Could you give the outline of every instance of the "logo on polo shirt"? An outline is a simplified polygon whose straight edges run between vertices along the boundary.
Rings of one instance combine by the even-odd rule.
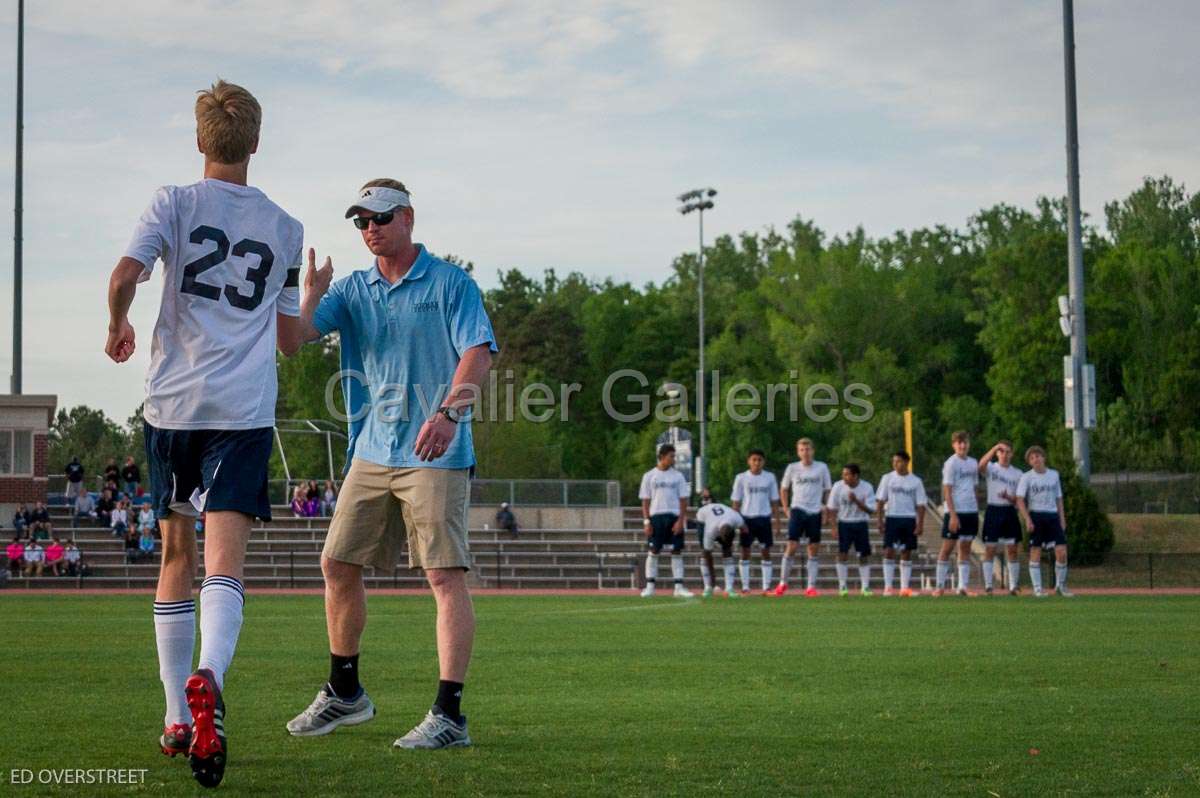
[[[439,310],[439,302],[433,299],[432,301],[416,302],[412,304],[412,310],[417,313],[436,312]]]

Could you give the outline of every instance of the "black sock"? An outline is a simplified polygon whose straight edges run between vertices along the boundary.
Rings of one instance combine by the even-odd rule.
[[[457,722],[461,720],[460,705],[464,684],[440,679],[437,696],[434,706],[440,709],[447,717]]]
[[[361,689],[358,672],[358,663],[359,655],[341,656],[331,653],[331,665],[329,683],[335,695],[340,698],[349,700],[355,697]]]

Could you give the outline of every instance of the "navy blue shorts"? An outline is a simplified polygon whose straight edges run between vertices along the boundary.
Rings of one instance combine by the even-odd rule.
[[[985,544],[996,544],[1002,541],[1014,541],[1019,543],[1023,537],[1018,511],[1015,506],[988,505],[986,510],[982,538]]]
[[[839,553],[846,554],[853,546],[859,555],[864,557],[871,555],[871,548],[868,525],[868,521],[850,522],[839,521],[837,525]]]
[[[957,513],[960,524],[959,532],[955,533],[950,531],[950,513],[948,512],[943,516],[942,531],[941,535],[943,539],[956,540],[961,538],[972,539],[978,534],[978,524],[979,518],[977,512],[961,512]]]
[[[172,505],[187,504],[195,494],[201,507],[194,511],[236,511],[265,520],[272,519],[267,485],[268,464],[274,445],[273,427],[242,430],[180,430],[158,429],[145,422],[144,433],[147,460],[149,464],[152,504],[157,518],[165,518],[173,513]]]
[[[773,544],[772,518],[768,515],[759,517],[743,517],[748,531],[740,533],[740,545],[744,548],[750,548],[756,540],[764,548],[770,548]]]
[[[883,547],[887,549],[898,549],[904,551],[913,551],[917,549],[916,518],[898,517],[886,517]]]
[[[1030,512],[1030,517],[1033,523],[1033,529],[1030,536],[1030,547],[1051,548],[1058,545],[1067,545],[1067,540],[1057,513]]]
[[[790,509],[788,525],[788,540],[796,542],[803,540],[811,544],[815,544],[821,542],[821,512],[809,513],[800,508],[794,507]]]
[[[684,534],[673,532],[673,528],[679,517],[678,515],[671,513],[660,513],[651,516],[651,535],[648,541],[648,548],[656,554],[669,545],[675,554],[682,553],[684,546]]]

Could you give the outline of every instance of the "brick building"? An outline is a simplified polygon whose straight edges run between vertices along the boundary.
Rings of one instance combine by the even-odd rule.
[[[16,504],[45,501],[47,496],[48,433],[56,410],[57,397],[53,395],[0,395],[0,526],[9,526]]]

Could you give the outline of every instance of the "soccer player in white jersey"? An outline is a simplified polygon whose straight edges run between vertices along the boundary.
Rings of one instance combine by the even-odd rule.
[[[836,520],[838,539],[837,572],[840,597],[848,596],[848,552],[851,547],[855,548],[859,558],[860,591],[862,596],[870,596],[870,568],[868,560],[871,553],[868,523],[870,515],[875,511],[875,491],[870,483],[861,479],[860,467],[856,462],[843,466],[841,479],[831,487],[826,507]]]
[[[772,565],[770,559],[770,551],[773,544],[775,516],[780,505],[780,497],[778,484],[773,474],[765,470],[765,453],[760,449],[751,449],[747,461],[749,468],[735,477],[732,493],[732,507],[742,515],[747,529],[740,536],[741,558],[739,565],[743,593],[750,593],[750,561],[753,544],[757,541],[760,545],[762,589],[764,595],[769,595],[772,579]]]
[[[724,573],[724,589],[727,597],[736,597],[740,595],[735,588],[735,566],[733,556],[733,543],[735,533],[744,533],[748,531],[744,520],[740,514],[727,505],[717,502],[707,502],[696,512],[701,546],[701,568],[704,588],[702,596],[706,598],[712,596],[714,584],[714,569],[713,550],[719,542],[722,550]]]
[[[953,454],[944,463],[942,474],[942,495],[945,506],[942,528],[942,542],[937,561],[935,596],[943,595],[949,572],[949,556],[957,547],[959,583],[958,595],[969,596],[970,560],[971,543],[978,532],[978,507],[976,490],[979,474],[978,461],[969,456],[970,438],[966,431],[957,431],[952,434]]]
[[[272,449],[277,386],[275,348],[291,356],[299,347],[299,275],[303,226],[247,182],[248,163],[258,144],[262,110],[253,96],[242,87],[219,81],[196,99],[197,145],[204,158],[203,179],[195,184],[159,188],[137,224],[131,243],[111,275],[108,297],[110,321],[105,351],[117,364],[128,360],[135,350],[135,334],[127,316],[138,283],[149,279],[157,261],[164,262],[161,307],[153,334],[144,413],[152,498],[162,532],[163,552],[153,611],[160,670],[167,706],[160,748],[170,756],[187,752],[195,779],[208,788],[221,782],[226,764],[223,687],[242,624],[244,558],[253,518],[271,518],[266,469]],[[191,590],[198,560],[194,524],[201,512],[206,513],[204,559],[206,577],[200,591],[201,640],[198,669],[192,670],[196,612]],[[332,267],[307,282],[320,292],[329,285]]]
[[[818,595],[817,585],[823,509],[832,485],[830,473],[826,463],[814,460],[814,444],[808,437],[797,440],[796,448],[799,461],[787,465],[780,482],[781,504],[789,508],[787,545],[781,561],[781,578],[775,590],[776,597],[786,594],[793,559],[801,541],[807,545],[807,586],[804,596],[813,597]]]
[[[1029,569],[1035,597],[1044,597],[1039,560],[1044,547],[1053,547],[1055,556],[1055,590],[1060,596],[1069,597],[1073,595],[1067,587],[1068,555],[1066,535],[1066,523],[1061,482],[1057,470],[1047,467],[1045,450],[1039,446],[1032,446],[1027,450],[1025,459],[1032,469],[1021,476],[1016,491],[1017,507],[1030,533],[1029,554]]]
[[[876,492],[877,507],[879,514],[879,531],[883,538],[883,576],[885,597],[893,595],[892,586],[896,564],[895,553],[900,551],[900,597],[911,597],[912,553],[917,547],[917,537],[922,534],[927,499],[922,480],[909,471],[910,456],[906,450],[896,451],[892,458],[893,470],[882,478]]]
[[[1019,549],[1022,533],[1019,516],[1015,505],[1016,491],[1022,474],[1021,470],[1011,465],[1013,446],[1008,440],[1002,440],[994,445],[979,461],[979,470],[986,478],[987,502],[982,535],[985,548],[983,571],[986,595],[994,595],[995,556],[998,546],[1004,546],[1010,595],[1018,595],[1020,570]]]
[[[671,563],[675,597],[688,598],[693,595],[684,585],[684,562],[682,554],[684,545],[684,526],[688,503],[687,483],[682,473],[675,469],[675,447],[666,443],[658,449],[656,467],[649,470],[643,476],[639,491],[642,507],[644,529],[649,549],[645,565],[646,586],[640,595],[645,598],[655,596],[658,568],[658,558],[663,548],[669,544],[672,552]]]

